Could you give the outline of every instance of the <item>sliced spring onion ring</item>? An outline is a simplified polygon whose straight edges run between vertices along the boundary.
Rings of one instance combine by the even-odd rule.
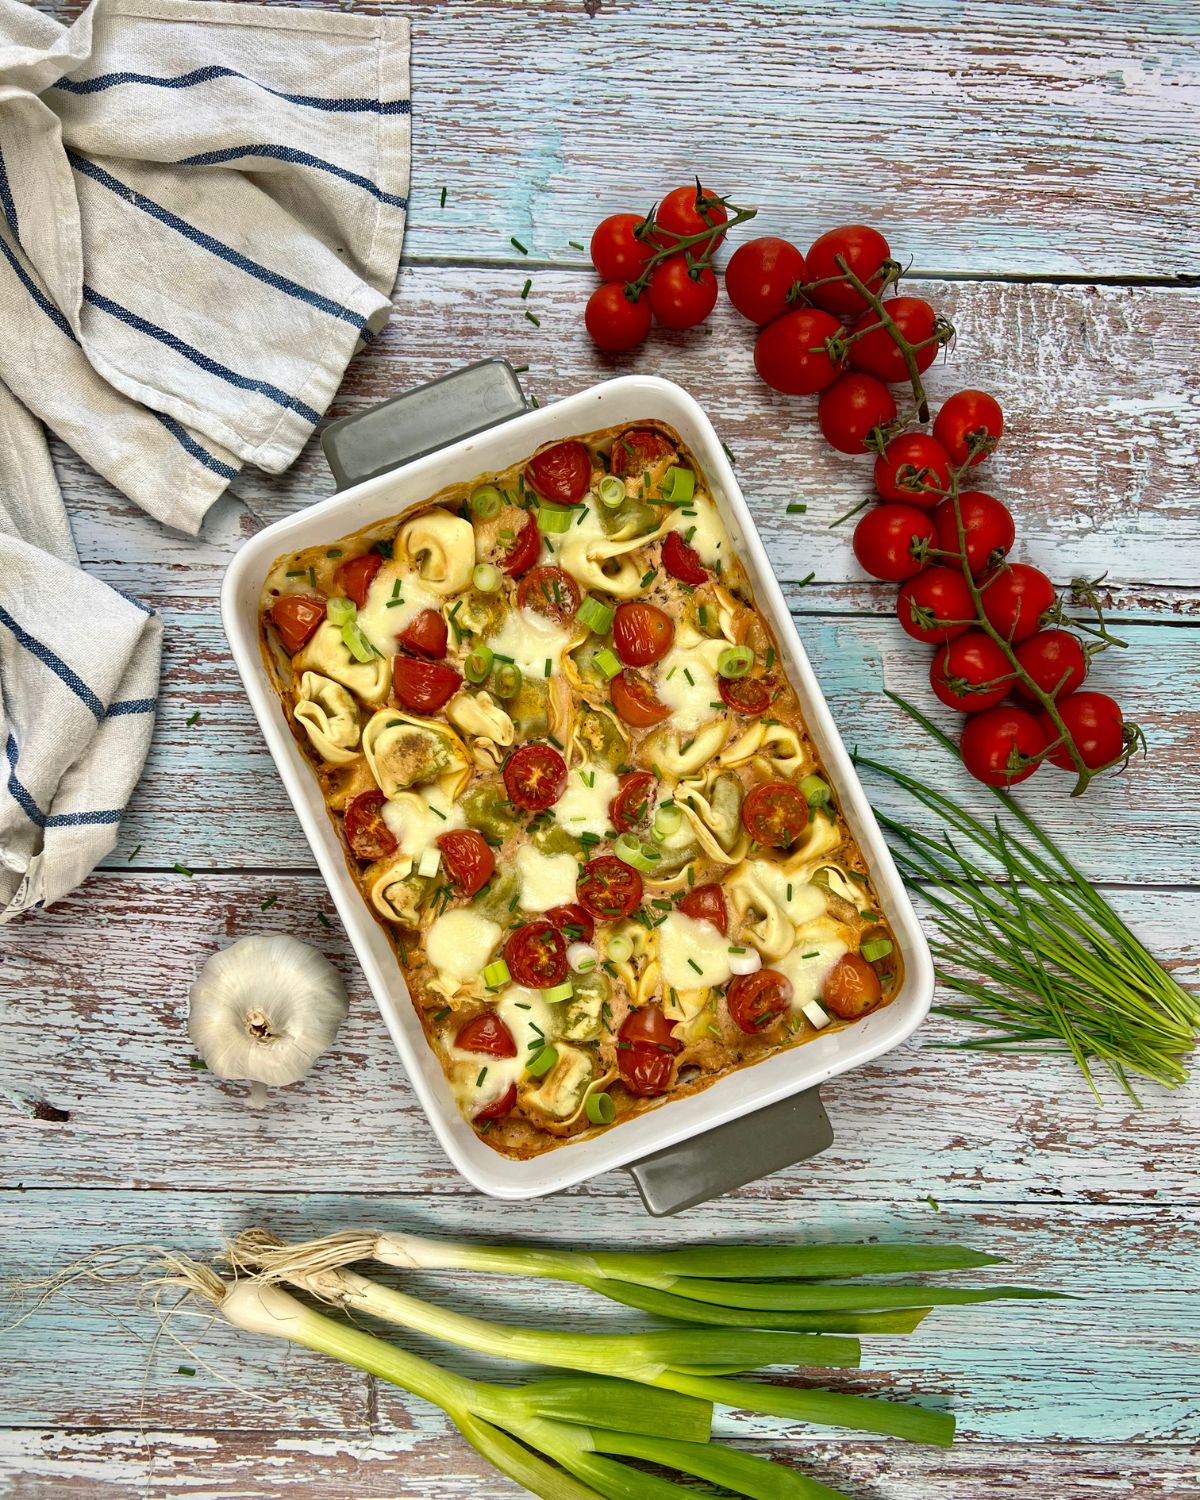
[[[347,649],[357,662],[364,663],[372,661],[378,654],[354,619],[349,620],[342,627],[342,640]]]
[[[863,943],[861,947],[861,955],[871,963],[885,957],[893,952],[894,946],[890,940],[881,938]]]
[[[508,982],[511,976],[507,963],[501,958],[490,963],[484,968],[482,977],[486,988],[495,989]]]
[[[643,873],[648,873],[654,870],[662,858],[662,852],[645,843],[632,833],[621,833],[613,847],[615,855],[625,863]]]
[[[542,505],[538,507],[536,519],[539,532],[546,534],[563,534],[569,530],[574,520],[574,511],[562,507]]]
[[[802,778],[799,784],[799,789],[811,806],[821,806],[829,803],[832,798],[832,789],[823,778],[815,774],[808,774]]]
[[[484,593],[494,593],[499,589],[502,582],[502,576],[498,568],[489,563],[480,563],[473,569],[472,580],[476,589]]]
[[[435,846],[430,846],[423,851],[417,863],[417,874],[422,877],[431,877],[437,874],[441,863],[441,851]]]
[[[590,944],[579,941],[570,944],[567,949],[566,954],[568,964],[572,971],[579,974],[584,974],[594,971],[597,966],[599,957],[597,950]]]
[[[526,1068],[527,1072],[535,1077],[540,1077],[549,1072],[555,1065],[558,1059],[558,1052],[551,1044],[541,1048],[528,1062]]]
[[[598,488],[599,499],[604,506],[609,509],[616,509],[625,501],[627,494],[624,481],[614,475],[609,475],[601,479]]]
[[[475,489],[470,496],[469,505],[472,515],[481,520],[491,519],[498,515],[504,503],[504,495],[495,485],[485,484]]]
[[[609,937],[607,945],[607,958],[616,963],[624,963],[632,957],[632,941],[623,934],[617,933]]]
[[[667,470],[662,487],[662,497],[665,502],[671,504],[684,504],[694,497],[695,477],[694,470],[673,466]]]
[[[332,624],[341,627],[355,620],[357,612],[357,607],[351,599],[341,596],[330,598],[327,603],[327,617]]]
[[[494,659],[493,651],[487,645],[479,645],[465,658],[463,670],[467,680],[474,684],[482,684],[490,674]]]
[[[669,806],[660,806],[656,809],[653,822],[653,834],[660,841],[669,837],[677,832],[682,825],[684,815],[681,809],[675,805]]]
[[[720,652],[717,664],[719,674],[726,679],[735,679],[745,676],[753,665],[754,659],[753,651],[747,646],[728,646]]]
[[[605,634],[611,626],[614,616],[614,609],[602,603],[589,594],[585,597],[576,614],[576,620],[598,634]]]
[[[729,967],[734,976],[744,976],[757,972],[762,966],[762,958],[758,950],[747,945],[743,948],[736,949],[732,946],[729,950]]]
[[[611,649],[605,647],[595,653],[593,661],[598,670],[610,681],[623,670],[620,661]]]
[[[573,984],[569,979],[557,985],[549,988],[542,989],[541,994],[543,1000],[548,1004],[556,1004],[572,998],[574,993]]]
[[[513,663],[505,663],[499,665],[495,671],[494,686],[497,696],[505,700],[509,700],[515,697],[520,692],[522,681],[522,674],[520,668]]]
[[[610,1095],[602,1091],[588,1094],[585,1103],[585,1111],[589,1122],[595,1125],[608,1125],[614,1122],[615,1116],[615,1105]]]

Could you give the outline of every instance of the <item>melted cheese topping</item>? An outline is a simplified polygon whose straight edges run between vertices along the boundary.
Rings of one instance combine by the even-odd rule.
[[[724,564],[733,554],[726,529],[713,501],[708,496],[698,493],[687,506],[674,508],[669,520],[670,527],[681,535],[697,553],[702,563],[709,568],[716,568],[718,563]]]
[[[406,571],[397,561],[387,561],[379,570],[368,591],[366,606],[358,610],[356,620],[369,642],[384,656],[396,655],[399,649],[397,636],[420,611],[429,608],[440,614],[442,600],[424,584],[417,573]]]
[[[748,861],[747,870],[760,887],[793,922],[799,924],[808,923],[825,913],[825,894],[820,887],[805,883],[787,873],[779,863],[763,860]]]
[[[401,852],[411,856],[415,862],[428,848],[436,846],[436,839],[442,833],[465,826],[465,815],[462,806],[449,800],[437,786],[430,786],[385,803],[381,811],[383,821],[398,840]]]
[[[556,906],[574,902],[580,865],[571,853],[546,855],[527,843],[517,850],[515,863],[520,881],[520,906],[526,912],[545,912]]]
[[[511,659],[525,676],[540,678],[560,672],[562,654],[572,637],[569,631],[535,611],[526,608],[514,610],[506,615],[501,630],[487,642],[497,656]],[[545,673],[548,659],[551,665],[551,674]]]
[[[798,931],[796,943],[789,953],[771,966],[789,979],[793,987],[792,1010],[798,1012],[803,1005],[820,999],[825,982],[837,962],[849,949],[840,935],[840,928],[831,918],[822,917],[808,923]]]
[[[608,809],[619,788],[619,780],[615,773],[603,766],[587,764],[570,771],[566,789],[553,809],[555,820],[567,831],[577,836],[588,833],[601,837],[612,827]]]
[[[677,911],[672,911],[659,928],[659,953],[664,983],[678,990],[693,990],[700,986],[720,986],[731,977],[729,942],[711,923],[693,919]]]
[[[425,952],[429,962],[444,979],[460,984],[478,978],[500,939],[502,930],[498,924],[466,908],[448,911],[432,923],[425,938]]]
[[[496,1014],[510,1032],[517,1050],[514,1058],[503,1058],[467,1051],[454,1045],[454,1036],[459,1028],[457,1020],[443,1038],[450,1064],[452,1086],[459,1104],[471,1116],[499,1100],[524,1077],[527,1061],[554,1036],[556,1022],[553,1009],[543,1001],[538,991],[514,986],[500,995],[495,1004]]]
[[[501,994],[496,1003],[496,1012],[513,1037],[522,1063],[556,1035],[558,1022],[558,1008],[547,1004],[542,998],[540,992],[519,986],[512,986]]]
[[[727,710],[720,698],[715,674],[716,658],[727,642],[707,641],[701,645],[685,647],[675,646],[659,663],[656,674],[655,689],[659,700],[670,709],[672,726],[682,731],[693,729]]]

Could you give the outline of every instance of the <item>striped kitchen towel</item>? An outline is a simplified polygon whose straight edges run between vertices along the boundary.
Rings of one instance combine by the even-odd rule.
[[[206,0],[97,0],[68,28],[17,0],[0,0],[0,521],[0,742],[0,914],[64,895],[114,843],[121,808],[141,766],[152,725],[158,626],[141,608],[73,570],[74,552],[35,416],[152,517],[194,535],[210,505],[246,463],[276,473],[291,464],[329,404],[351,356],[388,319],[404,224],[409,164],[408,32],[401,19]]]

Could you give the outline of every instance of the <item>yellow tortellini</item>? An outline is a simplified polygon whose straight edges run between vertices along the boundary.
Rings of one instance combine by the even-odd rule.
[[[325,762],[335,765],[346,765],[359,757],[361,733],[359,712],[353,696],[340,684],[315,672],[302,672],[293,717],[301,724],[314,748]]]
[[[380,703],[387,695],[390,684],[390,663],[382,657],[376,657],[367,662],[358,662],[345,645],[340,627],[326,619],[318,628],[310,640],[293,661],[293,673],[312,672],[333,680],[368,703]]]

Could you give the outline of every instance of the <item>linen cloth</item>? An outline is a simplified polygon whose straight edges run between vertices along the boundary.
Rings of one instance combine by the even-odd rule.
[[[76,569],[76,555],[37,418],[129,498],[160,521],[194,535],[210,505],[246,464],[276,473],[291,464],[330,402],[350,356],[387,321],[405,219],[409,156],[408,29],[400,19],[207,0],[96,0],[70,28],[16,0],[0,0],[0,744],[0,919],[65,895],[116,842],[119,819],[149,746],[155,703],[161,625],[152,613]]]

